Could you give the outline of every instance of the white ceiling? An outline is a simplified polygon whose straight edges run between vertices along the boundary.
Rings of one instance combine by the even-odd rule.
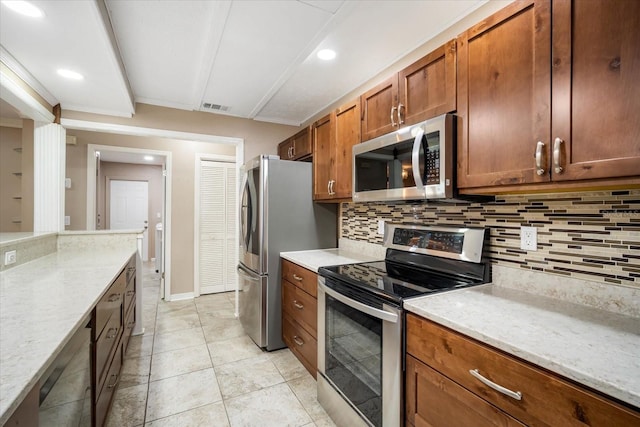
[[[60,102],[63,109],[127,116],[133,115],[135,102],[192,110],[207,111],[271,122],[297,125],[307,120],[483,4],[486,0],[371,1],[363,0],[145,0],[109,0],[67,1],[33,0],[44,12],[46,17],[38,19],[22,17],[2,6],[0,17],[0,43],[3,63],[24,67],[41,86],[39,91],[50,103]],[[69,81],[56,76],[57,68],[71,68],[85,75],[85,81]],[[333,48],[338,56],[333,62],[322,62],[314,54],[322,48]],[[205,102],[227,107],[227,111],[212,110],[201,107]]]

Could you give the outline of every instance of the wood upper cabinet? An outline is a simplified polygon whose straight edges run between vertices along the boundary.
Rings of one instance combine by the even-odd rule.
[[[640,70],[640,3],[623,0],[555,1],[552,8],[550,0],[522,0],[514,3],[471,28],[458,37],[458,114],[461,118],[458,133],[458,187],[473,188],[569,181],[640,176],[640,86],[637,81]]]
[[[551,31],[550,24],[551,12],[549,0],[515,2],[469,29],[457,38],[458,73],[457,78],[457,103],[459,120],[458,135],[458,186],[461,188],[542,182],[549,181],[549,173],[538,175],[535,166],[535,153],[538,140],[546,144],[541,148],[548,151],[550,120],[550,43]]]
[[[557,147],[558,157],[556,166],[553,153],[551,157],[551,178],[556,181],[633,176],[640,175],[640,60],[640,2],[624,0],[574,1],[553,2],[552,31],[553,38],[552,81],[552,130],[550,142],[552,153]]]
[[[323,201],[342,201],[352,197],[352,147],[360,141],[360,103],[358,99],[340,107],[330,114],[314,123],[312,130],[314,138],[313,168],[314,174],[314,200]]]
[[[452,111],[456,110],[456,45],[454,39],[445,44],[368,91],[361,95],[362,123],[362,142],[389,133],[406,125],[410,125]]]
[[[282,160],[306,160],[312,153],[312,147],[311,132],[309,127],[306,127],[293,136],[282,142],[278,146],[278,154]]]

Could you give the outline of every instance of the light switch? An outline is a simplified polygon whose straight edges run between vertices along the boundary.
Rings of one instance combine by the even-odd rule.
[[[64,222],[65,226],[69,226],[70,224],[70,216],[65,216],[64,218]]]
[[[383,235],[384,235],[384,228],[385,222],[382,220],[378,220],[378,234]]]
[[[65,187],[66,189],[70,189],[71,187],[71,179],[69,178],[65,178]]]

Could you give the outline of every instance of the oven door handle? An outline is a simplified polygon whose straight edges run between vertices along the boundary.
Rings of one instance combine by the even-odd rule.
[[[378,309],[351,299],[331,289],[324,284],[320,282],[318,284],[321,290],[330,296],[350,307],[384,321],[394,323],[398,323],[398,316],[397,314]]]

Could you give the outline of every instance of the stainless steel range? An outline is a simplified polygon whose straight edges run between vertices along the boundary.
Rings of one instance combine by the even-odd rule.
[[[429,227],[416,225],[389,225],[385,228],[384,245],[388,249],[384,261],[325,267],[319,268],[318,311],[318,400],[338,426],[359,426],[396,427],[402,425],[403,413],[404,322],[403,301],[410,298],[487,283],[490,279],[490,265],[483,255],[489,231],[482,228]]]

